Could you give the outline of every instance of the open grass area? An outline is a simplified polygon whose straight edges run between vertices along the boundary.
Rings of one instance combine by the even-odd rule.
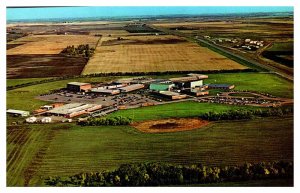
[[[6,80],[6,84],[7,88],[9,86],[13,86],[23,84],[32,82],[39,81],[47,79],[51,79],[50,77],[48,78],[32,78],[16,79],[8,79]]]
[[[136,109],[121,110],[108,115],[110,117],[116,116],[120,116],[131,117],[135,121],[153,120],[160,119],[170,118],[183,117],[194,117],[198,116],[202,113],[211,111],[216,112],[221,112],[230,110],[243,109],[254,109],[258,107],[244,106],[238,106],[222,104],[199,103],[192,101],[185,101],[187,102],[182,102],[159,105],[155,106],[143,107]]]
[[[289,118],[273,118],[242,121],[217,122],[196,130],[181,132],[158,134],[142,133],[129,126],[108,126],[82,127],[71,124],[67,124],[35,125],[29,125],[18,128],[14,126],[8,127],[7,141],[8,145],[7,153],[9,166],[7,174],[8,176],[8,186],[23,186],[25,181],[31,186],[38,186],[43,185],[43,178],[50,176],[66,176],[75,174],[80,172],[99,171],[106,169],[114,169],[123,163],[152,162],[166,162],[180,164],[204,163],[208,165],[217,165],[219,166],[241,164],[245,162],[255,162],[279,160],[293,161],[293,117]],[[16,152],[18,152],[18,156],[12,157]]]
[[[208,83],[225,84],[232,84],[236,85],[235,90],[243,90],[254,91],[271,94],[275,96],[289,98],[293,98],[293,83],[273,74],[263,73],[252,73],[248,72],[250,73],[238,73],[208,74],[209,78],[203,82],[206,84]]]

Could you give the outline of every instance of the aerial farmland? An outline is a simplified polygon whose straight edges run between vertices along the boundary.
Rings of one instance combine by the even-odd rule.
[[[195,71],[222,70],[245,69],[248,68],[208,49],[200,46],[195,43],[191,43],[179,37],[168,35],[142,35],[136,36],[122,36],[118,41],[118,37],[112,38],[102,38],[100,43],[96,49],[95,54],[85,67],[82,74],[118,72],[153,72],[176,71]]]
[[[6,179],[8,187],[115,186],[277,186],[290,187],[294,185],[294,142],[293,11],[280,13],[275,12],[214,15],[158,15],[154,17],[138,16],[128,17],[88,18],[11,21],[7,22],[6,121]],[[34,10],[48,8],[28,8]],[[87,9],[81,7],[72,9]]]

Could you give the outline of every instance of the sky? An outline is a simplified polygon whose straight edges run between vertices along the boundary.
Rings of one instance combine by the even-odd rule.
[[[48,7],[26,8],[7,8],[6,12],[7,20],[18,20],[43,19],[66,18],[77,18],[100,17],[113,17],[128,16],[159,15],[182,14],[201,14],[232,13],[243,13],[266,12],[284,12],[293,11],[293,7],[286,7],[288,6],[280,7],[251,7],[247,6],[239,7],[220,7],[216,6],[210,7],[198,7],[194,6],[178,7],[174,7],[170,6],[166,7],[156,7],[152,6],[148,7],[128,7],[98,7]]]

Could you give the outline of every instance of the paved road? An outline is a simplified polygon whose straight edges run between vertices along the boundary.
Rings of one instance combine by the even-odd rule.
[[[158,26],[148,25],[155,29],[159,30],[168,34],[170,34],[182,37],[189,39],[193,38],[193,40],[197,41],[205,45],[209,46],[213,48],[229,55],[240,60],[248,62],[255,66],[274,72],[278,75],[291,81],[293,81],[294,77],[280,69],[273,66],[263,64],[258,62],[231,52],[219,46],[209,42],[203,39],[198,38],[196,39],[192,37],[187,34],[184,34],[180,32],[173,30],[169,30],[165,28],[157,27]]]

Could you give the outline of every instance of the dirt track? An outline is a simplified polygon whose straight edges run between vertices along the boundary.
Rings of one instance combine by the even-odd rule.
[[[131,126],[132,126],[142,132],[149,133],[162,133],[173,132],[186,131],[200,128],[209,124],[209,122],[207,121],[195,118],[180,118],[178,119],[170,119],[156,120],[141,122],[131,124]]]

